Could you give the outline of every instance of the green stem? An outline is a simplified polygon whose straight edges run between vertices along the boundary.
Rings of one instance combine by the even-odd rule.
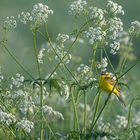
[[[87,113],[87,96],[85,91],[84,94],[84,135],[86,135],[86,125]]]
[[[54,138],[54,140],[58,140],[57,139],[53,131],[48,122],[44,116],[43,114],[43,117],[46,122],[48,128],[52,134]]]
[[[44,36],[44,40],[45,38],[48,42],[49,40],[49,43],[55,54],[59,59],[61,62],[62,60],[62,63],[70,74],[76,82],[79,86],[79,84],[78,81],[74,75],[69,69],[68,67],[63,61],[57,53],[54,47],[53,46],[53,45],[50,39],[49,34],[46,28],[46,31],[47,37],[39,31],[38,31],[42,36],[43,38]]]
[[[105,108],[110,98],[111,94],[109,94],[107,99],[106,99],[104,104],[98,115],[93,124],[91,128],[90,129],[89,133],[91,133],[92,130],[95,126],[97,122]]]
[[[33,77],[24,67],[18,60],[10,51],[5,44],[3,45],[5,49],[7,52],[16,63],[17,64],[19,65],[24,72],[28,75],[30,75],[28,76],[32,79],[35,79]],[[4,37],[3,41],[7,41],[7,37],[5,36],[7,36],[7,32],[5,28],[4,30],[4,34],[3,32],[4,36]]]
[[[105,47],[103,47],[105,54],[110,65],[115,75],[115,70],[113,65],[112,64],[106,51]]]
[[[128,114],[128,120],[127,129],[131,128],[130,127],[131,117],[131,112],[132,106],[135,101],[140,100],[140,98],[133,98],[130,104]]]
[[[84,30],[84,29],[87,25],[88,24],[94,20],[92,19],[88,20],[85,24],[82,25],[77,34],[74,41],[73,42],[68,49],[66,54],[63,56],[61,60],[57,65],[49,76],[47,80],[50,79],[53,74],[57,69],[61,63],[62,63],[64,59],[68,54],[71,50],[76,42],[79,36]]]
[[[64,63],[62,59],[64,58],[61,59],[59,55],[57,53],[54,47],[53,46],[53,45],[50,39],[49,34],[46,28],[46,31],[47,37],[43,34],[41,33],[43,32],[38,31],[42,36],[43,37],[48,41],[49,41],[49,43],[55,54],[59,59],[61,62],[62,60],[62,63],[70,74],[76,82],[78,84],[79,84],[78,81],[74,75],[69,69],[65,63]]]
[[[98,110],[99,103],[100,99],[100,95],[101,91],[100,88],[97,93],[98,95],[96,104],[95,109],[95,110],[92,121],[89,131],[89,133],[91,133],[93,126],[96,114],[97,114]]]
[[[32,75],[23,67],[25,66],[22,66],[22,65],[17,59],[10,51],[5,45],[4,47],[5,49],[15,62],[22,68],[25,73],[26,71],[26,75],[27,73],[31,79],[34,79]]]
[[[72,94],[72,100],[74,112],[74,116],[76,120],[76,122],[74,121],[76,123],[78,131],[80,131],[79,122],[78,116],[77,112],[76,105],[73,93],[73,91],[71,92]],[[75,127],[75,124],[74,125]]]
[[[95,70],[97,79],[99,79],[98,75],[98,71],[96,65],[96,56],[97,44],[96,44],[94,46],[93,44],[93,49],[92,53],[93,55],[91,62],[91,68],[92,72],[94,67]]]
[[[42,111],[43,103],[43,83],[41,81],[40,86],[40,118],[41,122],[40,127],[40,140],[44,140],[43,134],[44,136],[43,132],[44,134],[43,129],[43,109]]]
[[[38,77],[41,78],[40,66],[38,60],[38,55],[37,48],[36,35],[36,31],[34,31],[33,34],[34,45],[34,49],[36,60],[38,73]]]

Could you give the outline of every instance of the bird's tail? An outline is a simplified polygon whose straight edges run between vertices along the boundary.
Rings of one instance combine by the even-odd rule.
[[[126,105],[122,97],[121,96],[120,94],[119,96],[117,96],[122,105],[126,107]]]

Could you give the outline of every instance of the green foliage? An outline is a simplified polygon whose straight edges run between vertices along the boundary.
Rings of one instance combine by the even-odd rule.
[[[17,16],[7,17],[2,25],[2,36],[0,39],[0,46],[15,63],[20,68],[20,72],[15,74],[6,74],[4,71],[5,67],[1,67],[0,72],[0,139],[19,139],[62,140],[110,140],[139,139],[140,129],[140,125],[139,96],[134,93],[136,84],[134,80],[128,79],[132,77],[128,73],[134,68],[139,61],[134,54],[133,39],[140,34],[140,21],[134,21],[127,29],[123,25],[123,20],[120,18],[125,14],[122,6],[110,0],[107,3],[105,8],[103,9],[98,8],[84,0],[78,0],[72,2],[69,7],[68,13],[72,16],[72,23],[75,26],[70,28],[70,33],[66,34],[58,33],[56,39],[52,39],[52,35],[49,31],[48,21],[51,19],[53,12],[47,5],[41,3],[35,4],[30,12],[22,12]],[[34,61],[29,66],[18,59],[17,55],[13,53],[11,42],[8,35],[18,26],[20,28],[27,27],[32,35],[31,45],[34,56],[31,60]],[[108,73],[114,82],[112,91],[108,94],[104,93],[100,84],[100,78],[103,73]],[[120,87],[121,91],[120,93],[127,104],[127,107],[122,107],[114,94],[112,94],[117,84]],[[88,60],[86,62],[80,53],[82,49],[89,50]],[[111,58],[111,57],[115,58],[118,62],[116,65]],[[132,93],[129,95],[124,94],[127,90]],[[33,72],[29,71],[31,67],[34,67]],[[136,87],[139,91],[139,86]]]

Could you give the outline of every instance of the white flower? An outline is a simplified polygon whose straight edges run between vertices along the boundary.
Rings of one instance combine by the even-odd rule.
[[[34,127],[34,123],[33,122],[28,120],[25,118],[24,119],[18,122],[17,122],[16,126],[18,127],[16,128],[22,129],[26,132],[28,133],[32,132],[31,131]]]
[[[21,22],[24,24],[30,23],[29,24],[31,25],[31,29],[37,28],[38,27],[42,25],[42,24],[47,22],[48,18],[49,15],[52,14],[53,14],[53,10],[49,9],[49,8],[48,6],[41,3],[36,4],[34,5],[32,10],[30,11],[32,12],[20,12],[22,13],[18,15],[18,18],[20,21]]]
[[[16,122],[15,116],[10,113],[4,112],[0,109],[0,123],[2,123],[8,125],[8,126]]]
[[[27,24],[27,23],[32,21],[33,19],[32,15],[28,12],[24,13],[26,12],[20,12],[22,13],[18,15],[18,17],[21,23],[22,21],[23,24]]]
[[[86,37],[89,38],[89,43],[92,44],[93,44],[98,41],[104,40],[105,36],[106,36],[106,32],[104,31],[102,31],[101,27],[98,27],[96,28],[91,27],[87,30],[89,31],[85,31]]]
[[[75,40],[76,39],[76,43],[77,42],[83,44],[84,43],[84,39],[80,38],[77,38],[77,39],[75,37],[71,37],[69,40],[70,42],[74,42]]]
[[[114,55],[115,54],[117,53],[120,47],[120,42],[115,42],[117,41],[113,42],[112,44],[110,44],[111,51],[109,52]]]
[[[36,24],[40,24],[38,25],[42,24],[42,23],[47,21],[49,14],[53,14],[53,11],[49,9],[50,8],[46,5],[41,4],[43,3],[37,3],[39,4],[35,4],[33,7],[33,10],[31,12],[34,22],[36,22]]]
[[[25,95],[25,92],[21,89],[18,90],[11,93],[11,92],[8,93],[7,91],[7,97],[11,98],[12,99],[20,98],[25,97],[26,93]]]
[[[53,108],[47,105],[44,105],[42,108],[43,112],[47,114],[51,117],[55,117],[60,118],[63,120],[64,120],[64,118],[62,114],[63,113],[61,113],[57,111],[53,110]]]
[[[120,14],[124,15],[124,10],[123,10],[121,5],[117,5],[119,4],[112,2],[114,1],[108,0],[107,3],[108,1],[107,6],[107,11],[112,14],[115,15]]]
[[[43,59],[44,53],[46,49],[45,48],[41,48],[38,54],[38,62],[43,64]]]
[[[117,40],[119,41],[121,45],[129,46],[130,45],[131,47],[132,43],[130,37],[128,33],[129,32],[123,31],[122,32],[118,32],[118,36]]]
[[[138,36],[140,33],[140,22],[138,21],[133,21],[131,24],[131,28],[130,26],[129,31],[130,35],[134,36]]]
[[[102,118],[98,121],[97,126],[97,130],[100,132],[111,133],[112,131],[111,124],[109,123],[104,123]]]
[[[98,63],[97,66],[100,70],[101,68],[101,71],[106,71],[106,67],[108,66],[107,58],[105,56],[103,59],[102,57],[101,63]]]
[[[103,20],[104,14],[103,10],[99,8],[95,7],[89,7],[90,11],[89,10],[89,15],[91,19],[96,19],[98,21],[99,19],[99,21]]]
[[[10,16],[12,17],[6,17],[6,21],[5,19],[3,27],[6,29],[12,29],[17,27],[17,23],[14,16]]]
[[[83,84],[87,84],[93,81],[93,74],[91,68],[88,66],[83,64],[79,64],[81,65],[77,68],[77,81],[78,79],[81,85]]]
[[[110,39],[111,39],[115,40],[118,36],[118,32],[123,31],[123,23],[121,19],[116,17],[109,19],[107,23],[108,25],[108,31]]]
[[[65,64],[69,64],[71,59],[72,59],[72,55],[70,54],[69,53],[67,54],[67,51],[66,52],[63,45],[57,45],[55,49],[57,54],[55,57],[55,60],[61,61],[61,59],[63,59],[63,61]],[[63,65],[63,63],[60,64]],[[64,57],[65,56],[65,58]],[[66,54],[67,54],[67,55]]]
[[[70,38],[69,37],[67,34],[61,34],[59,33],[56,39],[58,41],[56,42],[63,43]]]
[[[140,112],[136,113],[135,114],[135,115],[132,119],[133,128],[134,127],[136,127],[140,125]]]
[[[11,80],[12,80],[12,84],[10,84],[10,88],[12,89],[14,87],[19,87],[23,85],[24,77],[22,76],[18,73],[17,72],[16,77],[12,77]]]
[[[68,85],[65,85],[64,88],[65,99],[67,100],[69,98],[70,90]]]
[[[118,128],[126,128],[128,123],[128,121],[126,117],[124,116],[117,115],[116,119],[116,123]]]
[[[87,4],[86,1],[82,0],[76,0],[73,2],[72,3],[70,6],[70,10],[68,11],[70,15],[77,15],[81,13],[84,9],[84,6]]]

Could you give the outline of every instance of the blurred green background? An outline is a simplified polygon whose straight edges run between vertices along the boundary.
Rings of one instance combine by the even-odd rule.
[[[16,16],[23,11],[29,11],[31,10],[33,5],[40,2],[46,4],[54,11],[53,15],[49,16],[48,25],[50,36],[55,39],[58,33],[71,33],[74,25],[73,21],[73,17],[68,15],[68,10],[69,6],[73,0],[0,0],[0,27],[7,16]],[[34,62],[33,42],[33,38],[31,33],[28,27],[20,24],[16,29],[12,31],[8,34],[9,44],[9,48],[13,54],[17,57],[20,62],[33,73],[36,66]],[[131,21],[137,20],[140,21],[140,0],[114,0],[114,2],[117,2],[123,6],[125,12],[125,16],[122,17],[122,18],[124,22],[124,26],[125,28],[129,27]],[[0,64],[4,70],[5,74],[11,74],[16,73],[16,72],[21,70],[9,56],[3,48],[0,48]],[[100,8],[104,8],[106,3],[106,0],[87,0],[88,3],[92,3],[93,6],[97,6]],[[137,56],[137,58],[140,58],[140,37],[139,37],[134,40],[134,51]],[[89,58],[88,51],[86,53],[85,49],[80,49],[80,51],[83,56],[83,60],[85,60],[85,61]],[[140,63],[134,68],[133,73],[137,75],[138,71],[140,67]],[[40,48],[42,43],[46,42],[40,38],[38,40],[39,44],[38,47]],[[1,27],[0,29],[0,40],[1,40],[3,36],[2,29]],[[83,21],[78,21],[81,22]]]

